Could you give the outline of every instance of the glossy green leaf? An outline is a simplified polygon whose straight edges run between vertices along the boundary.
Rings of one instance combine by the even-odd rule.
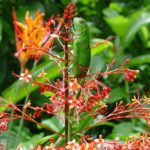
[[[105,50],[105,49],[109,49],[112,50],[113,49],[113,45],[112,42],[107,42],[109,43],[101,44],[97,45],[96,47],[92,47],[91,50],[91,54],[92,56],[96,55],[101,52]],[[100,42],[101,40],[101,42],[105,40],[94,39],[96,40],[92,40],[92,45],[94,45],[94,43]]]
[[[53,96],[54,94],[54,93],[46,91],[41,94],[47,97]]]
[[[54,116],[49,119],[42,120],[42,121],[41,123],[46,126],[52,129],[57,132],[65,134],[64,133],[64,129],[65,131],[64,124],[60,119],[59,119],[55,116]],[[49,141],[50,138],[54,138],[55,142],[55,145],[60,145],[64,144],[64,138],[60,136],[57,134],[53,134],[53,135],[45,137],[38,141],[40,142],[37,143],[42,144],[48,141]]]
[[[138,57],[136,57],[132,59],[131,60],[128,65],[130,67],[137,66],[144,63],[150,63],[150,55],[142,55]]]
[[[10,99],[13,103],[17,103],[20,99],[24,98],[28,93],[27,88],[28,84],[23,83],[22,81],[18,80],[9,87],[3,92],[2,93],[2,97],[6,99]],[[60,71],[58,69],[57,65],[49,60],[46,61],[38,65],[32,72],[32,73],[34,77],[38,75],[43,69],[46,73],[47,71],[47,77],[51,79],[53,79],[60,75]],[[29,92],[31,93],[32,92],[38,88],[37,86],[33,86],[31,87]],[[18,88],[19,86],[18,93],[15,94],[17,86]],[[36,77],[35,79],[37,79]],[[15,96],[16,95],[18,96]]]
[[[64,124],[61,120],[54,116],[49,119],[42,120],[42,122],[41,123],[52,129],[57,132],[59,132],[64,128]]]
[[[90,0],[78,0],[78,2],[83,4],[86,5],[90,3]]]
[[[120,100],[121,100],[121,99],[126,97],[126,93],[124,88],[118,88],[120,87],[113,89],[111,93],[110,92],[110,96],[108,100],[107,99],[107,103],[114,103]]]
[[[41,134],[37,134],[31,137],[30,140],[29,140],[25,142],[26,141],[22,142],[21,141],[21,145],[23,150],[27,150],[35,148],[39,143],[38,142],[42,137],[43,139],[43,133],[39,133]]]
[[[84,119],[82,119],[78,122],[78,120],[76,120],[75,124],[74,122],[73,130],[74,132],[82,129],[94,122],[94,120],[92,116],[91,117],[84,118],[86,115],[88,115],[88,113],[84,113],[84,115],[83,113],[81,118],[83,117]]]
[[[57,139],[59,135],[55,134],[47,136],[46,136],[42,138],[38,141],[38,144],[42,145],[43,144],[50,140],[50,138],[54,138],[54,140],[57,136]]]
[[[128,30],[129,24],[129,18],[119,15],[118,16],[105,18],[106,21],[112,29],[118,36],[123,37],[127,30]]]
[[[105,64],[105,61],[100,54],[96,54],[98,55],[93,56],[91,60],[90,69],[90,73],[93,73],[98,72],[102,70]]]
[[[129,28],[127,32],[126,33],[125,37],[124,38],[124,48],[128,46],[135,36],[136,34],[143,25],[150,23],[150,13],[146,12],[144,13],[142,13],[133,23]]]
[[[149,38],[150,34],[149,36],[150,32],[148,28],[148,26],[144,25],[146,26],[142,26],[140,29],[139,34],[141,38],[141,39],[145,44]]]
[[[129,136],[134,133],[134,126],[132,122],[123,122],[115,126],[112,132],[117,136],[114,137],[120,137],[120,136],[124,137],[125,136]]]
[[[23,146],[23,150],[29,150],[29,144],[32,148],[36,146],[38,141],[42,138],[44,134],[42,133],[36,134],[33,136],[30,131],[29,128],[28,129],[25,125],[22,129],[22,131],[20,137],[19,137],[21,145]],[[18,127],[15,123],[10,130],[9,128],[10,131],[4,132],[2,133],[1,131],[0,138],[0,144],[8,143],[7,144],[9,145],[7,145],[9,150],[13,150],[17,148],[15,148],[16,144],[16,134],[18,130]],[[8,135],[9,133],[9,137]]]

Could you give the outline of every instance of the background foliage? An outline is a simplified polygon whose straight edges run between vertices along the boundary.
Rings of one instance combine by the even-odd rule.
[[[100,72],[115,58],[117,62],[116,66],[122,63],[128,58],[132,60],[131,61],[128,66],[133,69],[139,69],[140,73],[134,83],[129,83],[123,80],[123,77],[117,76],[113,76],[103,79],[113,90],[107,103],[110,110],[115,106],[115,102],[122,100],[129,102],[134,95],[139,96],[145,95],[150,96],[150,69],[149,65],[150,61],[150,0],[138,0],[134,1],[116,0],[78,0],[77,4],[78,12],[78,16],[85,18],[88,22],[90,29],[90,34],[91,44],[102,39],[106,39],[110,36],[116,36],[112,42],[114,44],[104,45],[101,50],[97,50],[93,55],[91,64],[92,68],[92,72],[96,70],[98,65],[100,65]],[[23,20],[26,11],[29,10],[33,16],[35,11],[40,10],[45,13],[45,20],[48,20],[52,14],[60,14],[64,11],[62,10],[72,1],[68,0],[31,0],[33,1],[25,0],[2,0],[0,3],[0,58],[1,61],[0,66],[0,87],[1,97],[10,98],[16,103],[23,103],[26,92],[26,87],[22,86],[20,94],[14,100],[14,93],[16,80],[12,75],[12,71],[19,73],[20,71],[20,65],[18,60],[14,57],[15,47],[15,41],[12,16],[12,8],[15,7],[17,14],[18,20]],[[140,119],[132,120],[118,120],[114,122],[110,122],[103,124],[100,126],[88,131],[93,137],[97,137],[100,134],[109,139],[119,138],[125,141],[126,137],[137,133],[141,133],[144,131],[149,132],[149,128],[145,126],[144,120]],[[28,145],[28,141],[32,138],[31,144],[35,145],[44,136],[49,134],[35,125],[26,122],[20,138],[24,145]],[[43,69],[49,72],[49,77],[54,80],[60,75],[54,64],[44,57],[33,71],[33,74],[38,74]],[[33,105],[42,105],[46,100],[46,96],[41,96],[36,88],[31,88],[31,98],[33,101]],[[64,128],[60,124],[50,121],[44,116],[41,117],[48,124],[58,129]],[[14,137],[17,129],[18,122],[16,121],[13,126],[12,133],[10,139]],[[0,142],[6,139],[7,133],[0,135]],[[31,61],[26,65],[31,68],[32,61]],[[13,140],[10,140],[10,148],[13,144]]]

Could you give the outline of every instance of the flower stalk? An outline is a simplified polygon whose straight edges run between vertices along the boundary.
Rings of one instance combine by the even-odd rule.
[[[71,126],[69,118],[69,109],[68,100],[69,93],[68,84],[69,86],[68,82],[69,84],[68,76],[69,78],[68,74],[69,56],[68,57],[69,52],[68,51],[68,41],[65,41],[65,48],[64,52],[65,50],[64,54],[65,60],[64,77],[64,81],[65,97],[65,131],[66,143],[71,140]]]

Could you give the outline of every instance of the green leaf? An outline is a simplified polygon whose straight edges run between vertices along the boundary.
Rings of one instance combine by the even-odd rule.
[[[103,68],[105,64],[105,60],[100,53],[92,57],[90,67],[90,72],[91,74],[96,72],[100,72]]]
[[[3,20],[2,24],[3,22],[2,26],[6,28],[3,28],[3,32],[7,33],[9,36],[11,38],[13,37],[14,39],[14,33],[12,32],[14,32],[11,25],[9,24],[10,23],[5,20]],[[10,40],[10,39],[9,38],[9,40]],[[12,40],[13,39],[11,39],[11,40]]]
[[[1,64],[0,62],[0,69],[1,67],[0,72],[0,86],[2,84],[6,75],[6,68],[7,70],[6,66],[7,62],[6,64],[6,59],[2,54],[2,58],[0,55]]]
[[[53,96],[54,94],[54,93],[46,91],[41,94],[47,97]]]
[[[19,80],[17,81],[10,86],[3,92],[2,93],[2,97],[6,99],[6,100],[9,99],[14,103],[16,103],[23,98],[28,94],[28,92],[30,93],[34,91],[39,87],[37,86],[32,86],[30,89],[30,91],[27,91],[27,88],[28,84],[23,83],[23,82]],[[32,75],[37,79],[38,78],[34,76],[37,76],[43,69],[46,73],[47,71],[47,77],[51,79],[54,79],[60,75],[60,72],[57,65],[53,62],[52,62],[49,60],[46,61],[40,64],[32,71]],[[17,86],[18,88],[19,86],[18,90],[19,91],[15,94]],[[15,96],[16,95],[18,96]]]
[[[90,3],[90,0],[78,0],[78,2],[83,4],[86,5]]]
[[[2,39],[2,18],[0,16],[0,43]]]
[[[120,100],[121,100],[121,99],[126,97],[125,89],[123,88],[118,88],[120,87],[113,89],[111,93],[110,92],[110,96],[108,100],[107,99],[107,103],[112,104],[110,103],[114,103]]]
[[[150,13],[144,12],[146,13],[143,13],[138,17],[137,18],[131,25],[126,33],[125,37],[124,38],[124,43],[123,41],[124,45],[124,48],[126,48],[130,43],[132,41],[136,34],[143,25],[150,23]]]
[[[5,143],[9,144],[7,145],[9,150],[13,150],[16,149],[16,134],[18,130],[18,126],[16,124],[12,124],[14,125],[10,128],[9,127],[9,131],[1,133],[0,136],[0,144],[5,144],[3,143],[7,144]],[[23,126],[21,134],[19,138],[20,138],[20,143],[24,143],[27,146],[29,146],[31,143],[32,148],[34,145],[35,147],[39,138],[40,140],[43,136],[43,133],[41,133],[37,135],[37,134],[34,136],[33,137],[29,129],[30,128],[28,128],[25,126]],[[24,148],[25,150],[29,150],[29,148]],[[30,140],[30,144],[29,143]]]
[[[52,135],[43,137],[43,138],[38,141],[38,144],[42,145],[43,144],[50,140],[50,138],[55,138],[59,136],[60,135],[54,134]]]
[[[124,4],[123,6],[122,3],[111,2],[109,6],[110,8],[117,11],[118,12],[122,12]]]
[[[107,42],[109,43],[101,44],[100,44],[95,47],[91,47],[91,55],[93,56],[98,54],[106,49],[108,49],[112,50],[113,45],[112,42]],[[105,41],[101,39],[95,39],[93,40],[92,41],[92,45],[93,45],[100,42]]]
[[[46,119],[41,122],[43,124],[50,128],[51,128],[57,132],[62,133],[64,133],[65,128],[64,127],[64,123],[59,119],[55,116],[51,117],[50,119]],[[40,140],[39,143],[44,143],[48,141],[51,137],[55,139],[55,145],[60,145],[64,144],[64,138],[58,135],[59,134],[54,134],[51,136],[47,136],[47,137]]]
[[[31,139],[27,141],[21,142],[22,148],[23,150],[27,150],[35,148],[39,143],[38,142],[42,137],[43,139],[43,133],[39,133],[41,134],[37,134],[31,137]]]
[[[123,122],[121,123],[120,123],[114,127],[113,131],[111,132],[116,135],[114,136],[117,137],[118,137],[126,139],[127,137],[133,134],[134,134],[134,124],[131,122]]]
[[[140,36],[142,41],[145,43],[146,43],[149,38],[149,34],[150,34],[148,27],[145,25],[141,27],[139,33]]]
[[[52,129],[57,132],[59,132],[64,128],[64,124],[61,120],[54,116],[49,119],[42,120],[42,122],[41,123]]]
[[[94,120],[92,116],[82,119],[78,122],[76,120],[76,123],[74,123],[73,130],[75,132],[84,128],[93,123],[94,123]],[[86,116],[87,114],[88,116],[88,112],[83,114],[82,114],[81,118]]]
[[[125,17],[121,15],[117,15],[119,16],[109,17],[106,18],[105,16],[106,23],[107,22],[112,29],[118,36],[123,37],[128,29],[129,25],[129,18]]]
[[[150,63],[150,55],[141,55],[143,56],[136,57],[132,59],[131,60],[127,66],[130,67],[137,66],[144,63]]]
[[[29,2],[29,5],[26,5],[22,7],[21,5],[17,11],[16,10],[17,15],[17,19],[20,21],[23,21],[25,15],[27,11],[29,11],[31,15],[31,16],[35,16],[35,12],[38,10],[42,11],[43,12],[44,12],[44,8],[42,3],[35,1],[37,2]]]

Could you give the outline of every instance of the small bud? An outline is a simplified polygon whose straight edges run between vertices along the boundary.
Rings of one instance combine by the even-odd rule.
[[[130,62],[130,59],[126,59],[125,64],[126,62],[126,64]]]
[[[112,64],[115,64],[116,62],[115,58],[112,62]]]

